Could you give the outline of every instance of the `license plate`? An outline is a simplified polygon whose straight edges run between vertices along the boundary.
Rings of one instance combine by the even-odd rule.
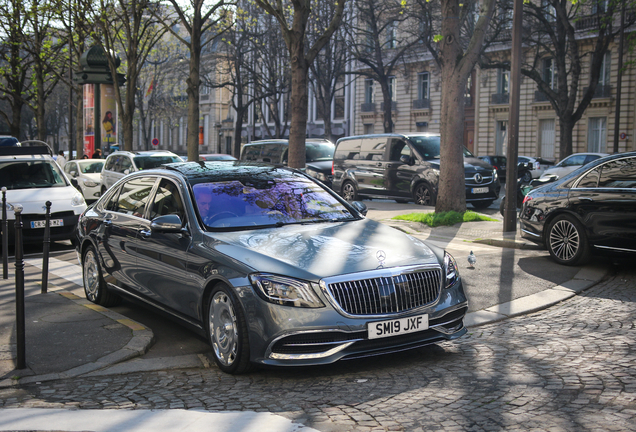
[[[489,192],[489,188],[487,187],[483,187],[479,188],[472,188],[472,193],[475,194],[487,193]]]
[[[369,339],[381,338],[395,336],[421,331],[428,329],[428,315],[424,313],[424,315],[384,321],[368,323],[367,326]]]
[[[46,221],[44,220],[40,220],[36,221],[31,221],[31,228],[45,228]],[[58,227],[63,226],[63,219],[50,219],[50,227]]]

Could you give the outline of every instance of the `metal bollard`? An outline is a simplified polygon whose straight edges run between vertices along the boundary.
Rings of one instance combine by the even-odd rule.
[[[50,211],[52,203],[49,201],[46,202],[46,218],[44,235],[43,252],[42,282],[41,293],[47,293],[48,285],[48,274],[49,262],[50,240]]]
[[[1,190],[2,190],[2,240],[3,262],[3,279],[8,279],[8,226],[6,202],[6,194],[7,188],[3,186]]]
[[[15,259],[16,301],[16,307],[17,361],[17,369],[26,369],[25,348],[25,302],[24,279],[24,267],[22,241],[22,218],[21,214],[23,207],[17,203],[14,207],[15,217]]]

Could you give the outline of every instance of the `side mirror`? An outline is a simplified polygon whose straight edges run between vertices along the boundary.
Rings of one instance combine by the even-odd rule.
[[[74,170],[72,170],[71,172],[70,170],[70,174],[72,177],[76,177],[78,176],[78,172]]]
[[[171,214],[157,217],[151,221],[150,227],[153,232],[166,233],[176,233],[181,232],[183,224],[181,218],[177,215]]]
[[[350,203],[356,210],[364,216],[366,216],[368,211],[367,205],[360,201],[354,201]]]
[[[71,185],[77,189],[77,190],[81,192],[81,189],[77,180],[78,179],[72,178],[70,180]]]
[[[414,163],[413,159],[409,156],[407,155],[401,155],[400,158],[400,162],[405,163],[403,164],[413,165]]]

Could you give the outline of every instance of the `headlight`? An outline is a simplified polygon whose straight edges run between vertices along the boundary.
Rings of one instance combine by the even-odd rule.
[[[71,205],[74,206],[78,206],[85,205],[85,202],[83,197],[81,193],[77,192],[76,192],[73,197],[71,201]]]
[[[259,295],[265,300],[272,303],[280,305],[309,308],[324,307],[324,305],[317,295],[310,283],[295,279],[268,274],[254,274],[250,276],[250,281]]]
[[[454,258],[449,253],[445,251],[444,258],[445,283],[445,288],[449,288],[459,280],[459,274],[457,264]]]
[[[86,187],[91,187],[89,188],[96,187],[100,184],[89,179],[83,179],[83,182]]]
[[[321,181],[325,181],[326,180],[326,176],[325,174],[321,172],[308,169],[307,168],[306,173],[309,175]]]
[[[496,179],[498,178],[498,173],[496,169],[494,169],[493,172],[493,178]]]

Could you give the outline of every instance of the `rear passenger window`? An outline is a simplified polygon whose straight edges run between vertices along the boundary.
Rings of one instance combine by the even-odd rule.
[[[133,179],[123,184],[120,192],[116,210],[117,212],[131,215],[139,217],[143,217],[149,197],[156,180],[156,177],[142,177]]]
[[[351,140],[344,140],[338,143],[334,156],[334,159],[340,160],[344,160],[351,159],[356,160],[360,159],[361,140],[353,139]]]
[[[162,179],[157,189],[153,202],[149,218],[151,220],[159,216],[174,214],[179,216],[183,222],[185,216],[184,207],[177,186],[171,181],[166,179]]]
[[[259,160],[262,148],[262,146],[258,145],[251,145],[244,148],[244,152],[242,158],[243,160],[254,161]]]
[[[636,188],[636,158],[626,158],[608,162],[601,167],[601,174],[599,182],[599,187],[608,188]]]
[[[384,155],[386,146],[387,138],[375,138],[373,139],[363,139],[361,147],[361,159],[377,161],[381,161],[384,160]]]
[[[599,176],[599,169],[597,168],[587,173],[581,180],[578,184],[576,188],[596,188],[598,184]]]

